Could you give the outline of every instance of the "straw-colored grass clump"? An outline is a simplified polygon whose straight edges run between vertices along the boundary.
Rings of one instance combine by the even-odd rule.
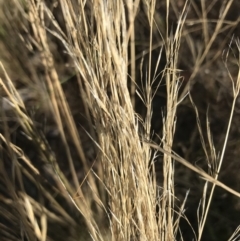
[[[1,67],[1,149],[0,168],[1,172],[0,191],[0,234],[1,240],[74,240],[161,241],[183,240],[190,237],[201,240],[216,185],[221,187],[226,193],[240,197],[239,193],[218,180],[225,153],[231,125],[238,98],[240,76],[227,72],[232,80],[233,98],[231,113],[219,157],[216,153],[212,136],[210,125],[206,125],[206,135],[203,131],[199,115],[191,90],[191,85],[203,65],[209,60],[208,55],[218,35],[223,30],[223,24],[233,1],[221,5],[221,14],[211,37],[206,22],[202,23],[204,42],[204,50],[197,53],[188,27],[192,24],[187,17],[192,8],[197,6],[193,1],[167,1],[161,4],[156,1],[141,0],[89,1],[62,0],[56,1],[12,0],[2,4],[5,13],[1,20],[3,31],[1,37],[2,41],[15,58],[12,64],[5,60]],[[209,170],[201,168],[193,162],[188,161],[174,151],[179,106],[183,105],[187,98],[196,112],[197,128]],[[196,210],[197,227],[192,227],[185,212],[188,192],[176,191],[176,178],[183,167],[204,179],[202,199]],[[192,44],[192,58],[195,64],[190,77],[184,79],[179,63],[183,62],[181,44],[185,44]],[[202,0],[203,19],[207,20],[207,9]],[[239,41],[232,40],[231,46],[235,45],[238,55],[240,49]],[[171,20],[178,7],[179,12],[174,27]],[[185,223],[192,229],[189,234],[182,232]],[[237,240],[238,228],[229,240]],[[164,104],[156,102],[157,95],[164,99]],[[16,74],[12,74],[13,65],[19,74],[19,78],[15,78]],[[160,129],[155,130],[155,122],[159,122]],[[157,110],[161,119],[157,119],[155,112],[158,105]],[[231,53],[227,51],[226,61]]]

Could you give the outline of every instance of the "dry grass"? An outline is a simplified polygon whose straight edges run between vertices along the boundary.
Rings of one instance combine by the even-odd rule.
[[[233,99],[231,112],[220,157],[217,157],[211,134],[210,125],[207,124],[207,142],[205,139],[197,109],[195,105],[199,133],[208,166],[212,172],[207,172],[181,157],[173,149],[178,107],[189,97],[190,86],[200,70],[220,55],[213,55],[210,61],[208,55],[218,35],[223,29],[223,25],[235,26],[233,22],[227,25],[225,19],[233,0],[222,3],[218,20],[211,36],[208,27],[207,16],[214,4],[207,9],[205,2],[201,0],[203,40],[202,49],[197,54],[191,32],[186,26],[195,24],[186,19],[190,6],[196,8],[194,1],[165,2],[165,20],[157,9],[160,5],[155,1],[119,1],[88,1],[62,0],[53,2],[29,0],[25,1],[13,0],[6,4],[6,19],[2,20],[9,31],[9,36],[17,32],[27,60],[31,54],[35,58],[23,64],[23,89],[19,91],[18,84],[11,79],[1,63],[1,99],[2,103],[1,122],[1,173],[0,200],[1,204],[0,229],[1,240],[111,240],[121,241],[158,240],[185,240],[186,233],[182,233],[180,224],[183,219],[188,221],[185,212],[187,194],[180,203],[175,190],[176,162],[181,163],[205,180],[202,200],[196,210],[198,221],[198,230],[193,230],[194,240],[201,240],[216,185],[239,198],[239,193],[218,180],[228,140],[234,112],[238,98],[240,82],[240,71],[236,78],[229,69],[229,76],[232,81]],[[161,85],[165,87],[166,106],[162,114],[163,121],[161,135],[153,137],[152,121],[153,101]],[[190,46],[194,64],[192,73],[185,87],[180,90],[183,83],[179,66],[181,50],[180,45],[185,41]],[[140,64],[137,68],[136,39],[141,35],[136,26],[136,20],[141,13],[145,14],[149,34],[146,38],[148,49],[140,53]],[[54,148],[50,142],[41,124],[42,116],[49,120],[58,139]],[[172,14],[181,6],[177,24],[173,29],[170,20]],[[137,114],[135,108],[140,100],[144,103],[144,115]],[[155,63],[153,57],[156,38],[160,42]],[[63,52],[64,60],[57,62],[58,48]],[[162,163],[162,174],[156,173],[156,163]],[[237,240],[240,228],[237,228],[230,240]],[[240,53],[239,40],[231,43],[236,45],[237,53]],[[161,65],[163,52],[165,60],[163,69]],[[162,178],[160,186],[157,175]],[[230,55],[227,51],[226,64]],[[21,135],[20,142],[15,140]],[[75,81],[69,78],[74,75]],[[240,63],[237,57],[238,68]]]

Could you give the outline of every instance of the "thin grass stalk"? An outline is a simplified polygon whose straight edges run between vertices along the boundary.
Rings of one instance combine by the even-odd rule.
[[[201,65],[205,59],[216,38],[219,33],[220,32],[224,22],[224,20],[233,2],[233,0],[229,0],[231,1],[223,2],[223,3],[221,7],[220,17],[219,20],[218,20],[214,31],[213,34],[209,40],[203,51],[203,52],[196,63],[193,69],[193,73],[191,75],[187,85],[185,87],[180,96],[180,99],[182,99],[184,95],[185,96],[189,89],[191,81],[193,80],[198,72]],[[205,26],[205,31],[207,30]],[[203,11],[205,11],[204,9]]]
[[[230,129],[232,125],[233,115],[236,107],[236,103],[238,95],[239,95],[240,79],[240,70],[239,68],[238,75],[235,83],[230,73],[229,72],[231,81],[232,79],[233,93],[233,100],[230,115],[224,141],[223,146],[221,153],[221,154],[217,168],[217,172],[215,173],[214,177],[217,181],[220,172],[224,157],[228,140],[229,138]],[[202,224],[199,229],[199,232],[198,241],[200,241],[202,236],[203,231],[206,221],[210,206],[213,196],[214,191],[216,186],[217,185],[213,184],[208,200],[206,208],[204,212],[204,217],[202,223]],[[236,43],[238,50],[239,57],[238,62],[238,66],[240,66],[240,43],[238,39],[236,42]],[[228,54],[227,52],[227,56],[228,58]]]

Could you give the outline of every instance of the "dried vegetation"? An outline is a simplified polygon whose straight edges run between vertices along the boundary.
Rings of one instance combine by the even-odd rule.
[[[1,2],[0,41],[1,60],[0,85],[1,102],[0,133],[0,236],[1,240],[55,240],[97,240],[135,241],[144,240],[239,240],[239,191],[238,162],[239,112],[240,64],[239,19],[238,14],[239,0],[189,1],[119,0],[111,1],[57,0],[53,1],[35,0],[11,0]]]

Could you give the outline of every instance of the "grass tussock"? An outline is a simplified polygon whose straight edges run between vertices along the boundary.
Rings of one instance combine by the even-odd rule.
[[[240,83],[239,60],[240,47],[239,40],[225,38],[220,44],[216,39],[222,33],[232,34],[240,19],[228,21],[228,16],[234,1],[214,2],[208,6],[201,0],[200,9],[195,1],[167,1],[161,4],[156,1],[141,0],[91,1],[62,0],[58,1],[11,0],[7,3],[1,3],[5,12],[1,21],[3,29],[1,39],[6,49],[14,58],[13,65],[7,64],[7,70],[1,62],[1,115],[0,134],[1,144],[0,173],[0,240],[114,240],[118,241],[161,240],[203,240],[203,234],[214,197],[216,185],[229,195],[239,198],[240,193],[219,179],[237,107]],[[231,43],[224,55],[225,72],[232,83],[231,110],[221,147],[216,151],[208,114],[204,132],[201,116],[194,94],[194,86],[204,69],[210,68],[222,53],[221,46],[226,47],[227,43]],[[182,141],[174,142],[179,136],[177,121],[181,108],[190,104],[196,118],[196,128],[205,162],[199,165],[186,158],[190,156],[181,147],[182,157],[175,151]],[[199,205],[194,206],[196,221],[194,225],[186,213],[189,191],[179,191],[178,186],[183,184],[177,181],[184,166],[185,170],[201,177]],[[215,3],[219,9],[218,21],[208,19]],[[202,33],[202,43],[195,44],[198,28]],[[232,235],[228,240],[238,240],[239,227]],[[19,78],[10,72],[13,66],[19,71]],[[191,71],[188,76],[182,69],[188,66]],[[194,17],[196,12],[199,22],[188,17]],[[158,98],[164,98],[163,102],[157,102]],[[191,188],[185,182],[185,189]],[[211,90],[210,84],[204,85]]]

